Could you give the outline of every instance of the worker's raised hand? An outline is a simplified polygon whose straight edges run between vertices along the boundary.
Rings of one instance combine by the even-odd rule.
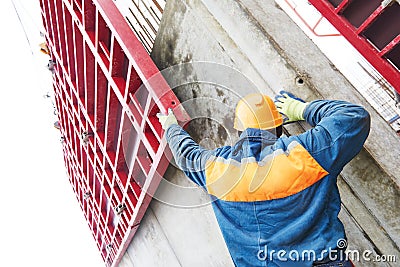
[[[275,104],[279,112],[287,118],[284,122],[284,123],[288,123],[301,120],[304,120],[304,111],[308,103],[292,94],[286,91],[280,91],[279,96],[278,94],[275,98]]]
[[[159,113],[158,112],[157,117],[163,129],[166,130],[172,125],[176,124],[177,125],[178,123],[176,118],[171,108],[168,109],[168,114],[163,114]]]

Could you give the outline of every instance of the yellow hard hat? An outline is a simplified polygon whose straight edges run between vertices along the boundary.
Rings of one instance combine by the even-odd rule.
[[[272,99],[268,96],[258,93],[253,93],[246,96],[239,101],[236,107],[234,123],[234,128],[239,131],[243,131],[247,128],[255,128],[265,130],[275,128],[283,124],[283,119],[281,115],[278,111]]]

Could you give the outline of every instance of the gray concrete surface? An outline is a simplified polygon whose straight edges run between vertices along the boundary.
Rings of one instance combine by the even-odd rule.
[[[215,62],[236,69],[227,75],[223,75],[225,69],[222,65],[186,64],[169,73],[167,79],[191,116],[199,117],[189,124],[188,129],[195,139],[210,148],[234,142],[236,137],[232,128],[233,111],[238,98],[249,91],[260,91],[272,96],[283,88],[300,95],[309,100],[320,98],[331,99],[343,99],[364,105],[371,112],[372,122],[371,134],[364,149],[343,171],[338,180],[343,206],[340,217],[345,225],[351,249],[369,249],[378,254],[395,255],[400,262],[399,190],[400,172],[398,166],[400,151],[400,140],[391,129],[308,38],[272,0],[168,0],[152,55],[159,68],[164,69],[177,64],[196,62]],[[199,208],[178,208],[153,200],[120,266],[232,266],[231,260],[217,225],[210,205]],[[179,185],[192,186],[182,173],[171,166],[164,177]],[[298,134],[309,127],[302,123],[285,128],[289,134]],[[360,261],[355,266],[399,266],[394,263],[381,263]],[[183,197],[169,192],[168,188],[160,187],[157,193],[169,195],[171,199],[178,198],[181,202]],[[199,190],[193,196],[201,202],[208,198]],[[298,76],[305,80],[304,85],[296,82]],[[202,117],[212,117],[212,121]],[[208,72],[204,66],[209,66]]]

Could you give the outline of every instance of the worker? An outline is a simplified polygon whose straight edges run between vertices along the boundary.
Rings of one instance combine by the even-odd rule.
[[[171,109],[167,114],[158,114],[158,118],[165,132],[165,136],[177,164],[191,180],[205,189],[212,199],[212,206],[223,236],[235,266],[322,266],[353,266],[344,253],[347,242],[344,227],[338,217],[341,205],[337,184],[337,177],[343,168],[361,149],[369,133],[370,119],[368,112],[361,106],[343,101],[331,100],[318,100],[307,103],[287,92],[281,91],[274,101],[268,96],[257,93],[247,95],[238,102],[233,127],[240,132],[239,140],[232,146],[224,146],[211,151],[199,146],[179,125]],[[298,136],[281,136],[283,121],[291,122],[304,120],[314,127]]]

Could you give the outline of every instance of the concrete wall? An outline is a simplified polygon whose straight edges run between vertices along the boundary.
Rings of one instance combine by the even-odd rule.
[[[396,256],[399,261],[400,227],[398,222],[400,198],[400,171],[398,167],[400,151],[400,141],[392,130],[334,67],[320,51],[272,0],[168,0],[152,55],[154,60],[160,69],[169,68],[164,74],[180,100],[194,120],[187,128],[193,137],[207,147],[211,148],[234,142],[237,138],[232,129],[233,110],[239,97],[251,91],[260,91],[272,96],[283,88],[292,91],[308,100],[320,98],[333,99],[343,99],[364,105],[372,115],[372,129],[365,148],[344,170],[338,180],[343,206],[340,216],[346,228],[350,248],[362,250],[369,249],[377,253]],[[184,208],[166,204],[161,201],[153,200],[120,266],[233,266],[210,206],[206,205],[195,208]],[[167,187],[161,186],[158,191],[159,195],[181,203],[189,202],[204,203],[209,199],[202,191],[198,190],[187,195],[176,194]],[[188,187],[193,186],[178,169],[171,166],[165,176],[169,182]],[[288,134],[298,134],[309,127],[302,122],[286,128]],[[395,264],[366,262],[362,261],[355,266],[396,266]],[[300,84],[298,77],[305,81]],[[184,63],[178,67],[169,67]]]

